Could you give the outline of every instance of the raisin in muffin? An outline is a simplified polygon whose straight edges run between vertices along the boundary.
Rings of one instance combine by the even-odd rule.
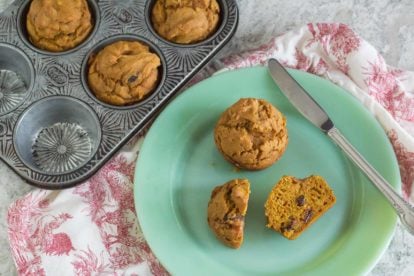
[[[213,189],[211,196],[211,198],[208,204],[208,224],[218,239],[228,246],[234,248],[239,248],[243,242],[244,221],[247,210],[250,191],[250,185],[248,179],[235,179]]]
[[[84,41],[90,33],[93,27],[92,19],[88,4],[86,0],[72,0],[68,1],[58,0],[33,0],[30,5],[26,20],[26,27],[30,41],[38,48],[54,52],[62,52],[74,48]]]
[[[158,68],[161,63],[160,58],[155,54],[150,51],[148,46],[137,41],[119,41],[105,47],[95,55],[92,56],[89,61],[88,82],[90,88],[98,99],[109,104],[120,106],[133,104],[141,100],[154,90],[158,82],[159,75]]]
[[[288,137],[285,117],[273,106],[268,102],[262,99],[246,98],[240,100],[226,110],[221,116],[215,127],[214,136],[216,146],[225,158],[239,168],[251,170],[259,170],[270,166],[280,158],[286,149],[288,142]]]
[[[154,28],[158,34],[169,41],[181,44],[189,44],[201,41],[205,39],[213,33],[217,29],[220,13],[220,8],[216,0],[157,0],[152,10],[152,21]]]
[[[335,204],[336,198],[332,190],[324,179],[320,176],[313,175],[301,180],[291,176],[283,176],[271,191],[265,204],[265,213],[268,222],[266,226],[279,232],[285,237],[291,240],[295,239],[313,223]]]

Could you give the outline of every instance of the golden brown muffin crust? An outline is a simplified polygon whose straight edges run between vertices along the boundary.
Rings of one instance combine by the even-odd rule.
[[[202,41],[212,34],[217,28],[219,20],[220,9],[216,0],[157,0],[152,11],[152,23],[157,33],[164,38],[170,41],[182,44],[188,44]]]
[[[335,204],[336,198],[332,190],[324,179],[320,176],[313,175],[301,180],[291,176],[283,176],[271,191],[265,204],[265,214],[268,220],[267,227],[272,228],[280,233],[287,238],[292,240],[296,238],[329,209]]]
[[[135,103],[141,100],[155,89],[159,75],[158,68],[161,63],[160,58],[155,54],[150,52],[148,46],[136,41],[119,41],[105,47],[105,48],[98,52],[96,56],[92,56],[89,61],[88,82],[89,86],[97,98],[109,104],[121,106]]]
[[[208,204],[208,223],[218,239],[228,246],[234,248],[239,248],[243,242],[244,220],[247,211],[250,189],[250,185],[248,179],[234,179],[220,186],[215,187],[211,194],[211,198]]]
[[[238,167],[244,169],[256,170],[263,169],[271,165],[281,157],[287,147],[288,137],[285,117],[273,106],[268,102],[261,99],[248,98],[241,99],[224,112],[216,125],[214,135],[216,146],[226,159]]]
[[[62,0],[33,0],[30,5],[26,21],[26,26],[30,41],[38,48],[54,52],[66,51],[75,47],[84,41],[90,33],[93,26],[90,11],[86,0],[72,0],[68,1]]]

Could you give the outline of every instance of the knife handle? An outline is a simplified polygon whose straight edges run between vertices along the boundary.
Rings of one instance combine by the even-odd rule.
[[[337,128],[333,127],[326,133],[347,155],[365,174],[378,189],[387,198],[390,203],[394,208],[399,216],[402,223],[409,232],[414,236],[414,207],[404,200],[390,185],[368,162],[350,143],[341,133]]]

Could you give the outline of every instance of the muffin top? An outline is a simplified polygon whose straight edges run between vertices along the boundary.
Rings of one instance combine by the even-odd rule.
[[[271,165],[282,156],[287,146],[288,138],[285,117],[273,106],[268,102],[262,99],[246,98],[240,100],[226,110],[222,115],[216,125],[214,135],[216,146],[226,159],[238,167],[243,169],[256,170],[263,169]]]
[[[58,0],[33,0],[30,5],[26,21],[26,26],[30,41],[38,48],[54,52],[62,52],[73,48],[83,42],[90,33],[93,26],[90,11],[86,0],[72,0],[68,1]]]
[[[158,69],[161,63],[159,57],[155,54],[149,51],[149,47],[137,41],[118,41],[105,47],[89,60],[88,83],[90,88],[97,98],[109,104],[121,106],[135,103],[141,100],[147,95],[154,90],[157,84],[159,74]]]
[[[216,30],[219,20],[220,8],[216,0],[157,0],[152,11],[152,22],[154,27],[158,34],[169,41],[181,44],[190,44],[204,40]]]

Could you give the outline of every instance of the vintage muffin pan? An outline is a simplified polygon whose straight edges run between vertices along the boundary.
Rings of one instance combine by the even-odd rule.
[[[190,45],[182,45],[169,42],[157,35],[151,24],[150,14],[154,1],[134,0],[117,1],[93,0],[88,1],[94,23],[93,30],[86,40],[76,47],[64,52],[50,52],[36,48],[29,41],[25,25],[30,0],[17,0],[4,12],[0,15],[0,158],[29,183],[43,188],[58,189],[70,187],[89,177],[95,172],[123,145],[135,134],[141,130],[153,115],[159,111],[175,93],[226,44],[235,32],[238,21],[238,12],[235,0],[218,0],[221,10],[220,21],[217,31],[204,41]],[[88,60],[90,56],[109,44],[121,40],[130,40],[143,42],[161,58],[159,84],[153,93],[142,101],[129,106],[115,106],[99,101],[90,90],[87,82]]]

